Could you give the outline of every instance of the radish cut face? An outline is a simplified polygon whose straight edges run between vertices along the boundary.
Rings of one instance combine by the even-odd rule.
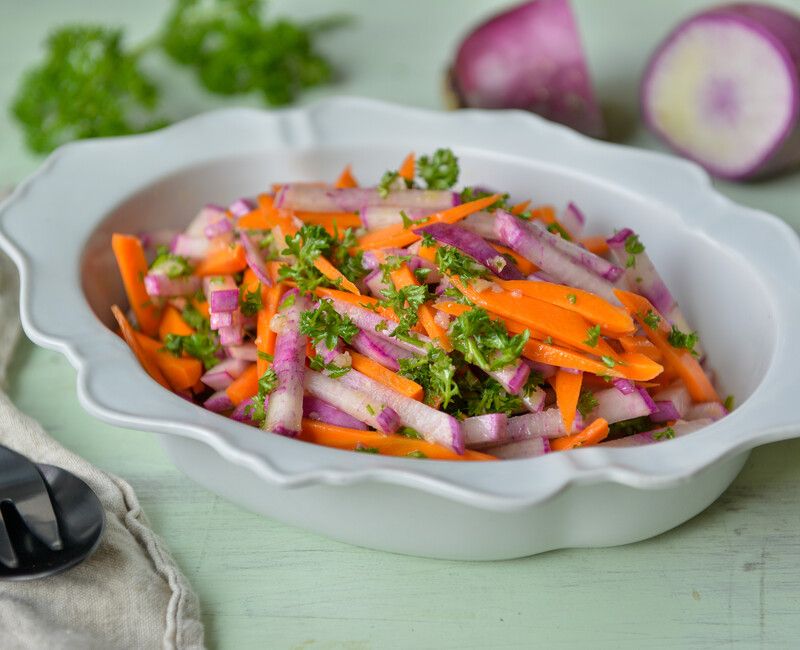
[[[800,156],[796,142],[798,119],[798,66],[779,37],[759,22],[750,20],[747,14],[737,14],[735,6],[729,11],[714,11],[688,20],[671,35],[651,60],[642,88],[642,107],[647,125],[674,149],[698,162],[716,176],[735,179],[751,178],[796,161]]]

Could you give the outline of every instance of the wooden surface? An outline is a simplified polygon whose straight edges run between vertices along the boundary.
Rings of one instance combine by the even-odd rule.
[[[706,512],[675,530],[651,540],[620,548],[558,551],[523,560],[477,564],[414,559],[350,547],[246,513],[191,483],[173,468],[150,435],[111,427],[93,420],[78,406],[74,372],[62,356],[22,343],[12,368],[10,392],[17,405],[40,420],[59,441],[103,468],[124,477],[134,486],[155,529],[163,536],[201,597],[210,648],[450,648],[561,647],[628,648],[797,648],[800,631],[800,439],[757,449],[733,486]],[[503,2],[332,2],[288,1],[272,3],[298,17],[340,9],[360,17],[351,31],[330,37],[325,45],[347,76],[338,86],[307,95],[306,100],[336,92],[373,96],[420,106],[439,107],[439,74],[460,31]],[[709,2],[640,3],[635,0],[578,0],[574,3],[601,96],[621,126],[633,124],[636,80],[647,53],[675,20]],[[159,0],[57,2],[0,0],[0,105],[6,106],[19,72],[36,59],[38,44],[48,28],[65,21],[87,20],[128,25],[134,37],[143,37],[161,18],[167,5]],[[772,211],[799,228],[800,178],[797,174],[761,184],[737,187],[721,184],[719,189],[737,200]],[[155,57],[147,63],[168,88],[167,112],[176,118],[224,103],[195,91],[190,78]],[[39,162],[24,152],[15,125],[0,115],[0,183],[16,182]],[[637,129],[626,135],[629,142],[652,147],[652,141]]]

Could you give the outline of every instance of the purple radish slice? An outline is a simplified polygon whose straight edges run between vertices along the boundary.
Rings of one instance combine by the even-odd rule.
[[[582,211],[573,203],[569,202],[565,210],[560,219],[560,222],[567,231],[575,237],[579,237],[581,234],[585,225],[586,219]]]
[[[310,308],[310,301],[293,289],[287,293],[271,325],[276,334],[274,358],[272,367],[277,377],[277,386],[271,394],[267,408],[264,429],[278,434],[293,437],[300,433],[303,410],[302,406],[305,353],[307,337],[299,332],[299,322],[301,314]],[[294,302],[286,307],[286,301],[289,296],[294,296]]]
[[[207,238],[203,237],[196,237],[184,234],[179,234],[173,240],[171,246],[171,252],[177,255],[196,260],[204,257],[208,251],[209,247],[209,242]]]
[[[272,280],[267,269],[266,264],[262,256],[258,246],[254,244],[246,232],[240,232],[240,240],[244,249],[246,262],[248,266],[253,272],[261,283],[266,286],[272,286]]]
[[[596,418],[603,418],[610,424],[634,418],[651,415],[659,409],[650,396],[642,388],[626,395],[614,388],[594,392],[594,397],[599,403],[587,418],[590,422]]]
[[[401,213],[402,209],[394,206],[372,205],[366,205],[359,211],[359,216],[364,227],[368,230],[377,230],[391,225],[403,223],[403,219]],[[403,211],[408,219],[415,221],[420,219],[430,214],[430,210],[420,209],[410,209]]]
[[[685,386],[682,382],[659,391],[654,394],[653,398],[656,402],[667,401],[671,402],[679,414],[681,419],[687,419],[686,415],[693,402],[689,393]]]
[[[350,345],[353,349],[394,372],[399,371],[399,359],[413,357],[413,353],[393,345],[387,341],[378,338],[364,331],[359,331],[351,340]]]
[[[460,45],[450,72],[450,85],[460,107],[487,108],[514,108],[532,111],[547,119],[564,124],[592,136],[602,136],[605,131],[602,115],[596,101],[577,26],[568,0],[534,0],[513,8],[492,18],[470,33]]]
[[[354,212],[373,205],[390,206],[407,210],[417,209],[432,212],[446,209],[459,204],[460,194],[446,190],[429,190],[413,189],[389,192],[386,196],[381,196],[376,188],[353,188],[337,189],[315,185],[294,183],[283,185],[275,198],[275,207],[299,211],[324,212],[335,212],[339,211]]]
[[[474,445],[489,444],[495,444],[507,437],[507,429],[508,417],[502,413],[493,413],[467,418],[461,422],[466,447],[470,447]]]
[[[488,212],[480,211],[470,215],[459,223],[465,229],[487,240],[497,240],[497,235],[495,231],[495,218],[493,214]]]
[[[233,224],[227,217],[223,216],[223,217],[210,223],[204,229],[204,234],[207,239],[211,240],[222,235],[229,233],[233,230]]]
[[[204,232],[206,226],[213,222],[225,217],[225,208],[215,204],[206,204],[198,213],[189,224],[185,231],[186,235],[200,238],[205,237]]]
[[[251,200],[247,198],[240,198],[228,206],[228,211],[233,217],[238,218],[247,214],[256,208],[256,204]]]
[[[728,415],[727,409],[720,402],[707,402],[695,404],[688,409],[686,415],[687,420],[708,419],[716,421]]]
[[[385,405],[378,396],[370,395],[345,385],[339,377],[335,379],[321,373],[311,370],[306,370],[304,378],[304,387],[309,394],[320,399],[324,400],[350,416],[384,433],[394,433],[400,425],[399,419],[394,411]],[[355,371],[350,370],[345,377]]]
[[[486,268],[501,279],[514,280],[524,279],[524,276],[513,261],[509,261],[480,236],[455,224],[441,222],[428,225],[415,229],[416,233],[425,233],[442,243],[456,248]]]
[[[317,397],[307,395],[303,399],[303,407],[304,417],[334,425],[353,429],[364,430],[368,430],[367,425],[336,407],[329,403]]]
[[[508,423],[508,440],[521,440],[536,437],[556,438],[567,434],[558,408],[550,408],[540,412],[526,414],[509,418]],[[580,413],[576,413],[571,433],[576,433],[584,427],[584,420]]]
[[[675,151],[699,163],[715,176],[735,180],[751,179],[779,171],[800,161],[800,17],[784,10],[764,5],[743,3],[717,7],[698,14],[681,23],[664,41],[650,60],[641,84],[641,104],[645,122],[651,130]]]

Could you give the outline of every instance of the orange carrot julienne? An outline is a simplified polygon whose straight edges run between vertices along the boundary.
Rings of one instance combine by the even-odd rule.
[[[689,350],[676,348],[669,343],[668,337],[670,329],[664,316],[658,312],[648,299],[630,292],[615,289],[615,294],[622,304],[626,307],[642,329],[647,337],[662,353],[665,365],[673,370],[684,382],[693,400],[697,402],[721,401],[711,382],[696,359]],[[644,320],[648,313],[655,315],[659,319],[656,329],[649,326]]]
[[[519,215],[523,213],[528,207],[531,202],[530,200],[526,200],[515,205],[511,208],[510,212],[515,215]]]
[[[195,333],[195,330],[184,321],[180,313],[175,307],[168,305],[164,310],[160,324],[158,333],[159,337],[162,341],[166,339],[168,334],[173,334],[181,336],[186,336]]]
[[[342,171],[335,184],[335,188],[356,188],[360,186],[352,173],[351,166],[348,164]]]
[[[584,446],[589,446],[597,444],[603,440],[608,436],[609,430],[608,422],[602,418],[597,418],[580,432],[575,434],[560,437],[550,441],[552,451],[562,451]]]
[[[130,307],[135,315],[137,323],[143,332],[154,337],[158,331],[160,316],[159,310],[145,290],[144,277],[148,271],[148,266],[143,248],[138,237],[114,233],[111,241],[113,250],[121,276]]]
[[[235,406],[247,399],[256,395],[258,391],[258,379],[257,368],[256,364],[251,364],[244,372],[231,383],[225,391],[228,397]]]
[[[266,230],[271,227],[263,209],[259,207],[239,218],[236,224],[238,228],[250,230]]]
[[[363,449],[374,450],[385,455],[404,456],[422,454],[426,457],[433,459],[462,461],[467,460],[495,460],[492,456],[478,452],[466,452],[461,455],[441,445],[398,435],[388,435],[372,431],[365,431],[341,427],[318,421],[304,418],[302,422],[302,431],[297,437],[301,440],[336,448],[350,450]]]
[[[649,357],[657,362],[662,360],[663,356],[659,349],[646,337],[629,335],[631,336],[620,336],[619,341],[623,348],[627,352],[634,352],[642,354]]]
[[[359,216],[353,213],[343,212],[296,212],[295,216],[306,224],[321,225],[333,236],[335,228],[340,234],[348,228],[358,228],[362,225]]]
[[[586,342],[589,336],[590,323],[580,315],[543,301],[526,296],[513,294],[502,289],[496,291],[489,289],[478,291],[468,283],[464,283],[456,275],[450,278],[453,285],[471,301],[480,307],[504,317],[512,319],[536,331],[541,332],[591,354],[612,355],[613,351],[603,339],[598,339],[594,346]]]
[[[600,256],[604,255],[608,252],[609,248],[605,238],[601,236],[588,236],[581,239],[581,242],[588,251]]]
[[[230,275],[244,270],[247,266],[244,249],[239,243],[218,247],[210,252],[207,256],[195,269],[195,274],[200,276],[217,275]]]
[[[556,373],[554,378],[553,385],[556,395],[556,399],[566,433],[571,431],[580,395],[583,372],[571,372],[560,368]]]
[[[528,260],[524,258],[511,249],[499,244],[491,244],[500,254],[510,256],[515,262],[520,271],[525,275],[529,275],[539,270],[538,267]]]
[[[415,382],[392,371],[368,357],[354,351],[350,351],[353,369],[391,388],[401,394],[416,400],[421,400],[424,395],[423,387]]]
[[[506,281],[498,279],[497,283],[509,291],[520,291],[523,295],[545,301],[581,315],[593,323],[600,324],[603,328],[615,333],[631,333],[636,329],[633,321],[626,311],[609,303],[595,294],[568,286],[544,282],[517,280]]]
[[[408,182],[413,182],[415,175],[415,155],[412,151],[406,157],[398,170],[398,175]]]
[[[266,289],[266,298],[262,299],[263,305],[257,316],[256,337],[255,341],[258,353],[256,364],[258,377],[262,376],[265,371],[270,367],[271,363],[264,355],[274,356],[275,344],[277,334],[271,329],[271,321],[277,312],[285,287],[282,283],[277,283]]]
[[[177,357],[163,348],[163,343],[137,332],[136,337],[145,352],[151,356],[171,387],[175,391],[183,391],[193,389],[199,382],[203,373],[203,367],[200,361],[187,355]]]
[[[327,259],[320,255],[315,259],[314,264],[315,268],[321,272],[327,279],[353,294],[360,295],[359,289],[337,269]]]
[[[358,247],[362,249],[372,249],[390,247],[404,247],[420,239],[422,237],[404,224],[393,224],[391,225],[368,233],[359,239]],[[487,207],[502,197],[498,194],[486,197],[431,214],[427,219],[419,220],[425,223],[418,226],[437,222],[455,223],[465,218],[471,214]]]
[[[151,377],[165,388],[171,389],[169,384],[156,363],[152,355],[147,352],[140,343],[136,336],[137,332],[135,331],[122,311],[117,305],[112,305],[111,310],[119,326],[122,336],[144,369]]]
[[[418,307],[418,316],[419,320],[429,337],[438,340],[440,346],[446,352],[451,352],[453,348],[445,329],[438,324],[435,320],[435,310],[428,304],[423,304]],[[398,269],[391,271],[390,275],[393,283],[398,290],[408,286],[417,286],[420,284],[409,268],[407,264],[403,263]]]
[[[436,254],[437,246],[420,246],[417,254],[423,259],[435,264],[436,260]]]

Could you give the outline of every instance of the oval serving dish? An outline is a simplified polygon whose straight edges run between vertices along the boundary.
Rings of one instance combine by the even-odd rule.
[[[714,191],[700,167],[664,155],[597,142],[521,112],[428,112],[359,99],[338,98],[305,108],[269,112],[239,109],[211,112],[148,135],[74,143],[61,148],[0,207],[0,242],[21,270],[21,314],[26,333],[37,344],[63,352],[78,371],[78,399],[91,414],[114,425],[155,432],[175,464],[194,480],[246,508],[354,544],[403,553],[443,558],[484,560],[519,557],[562,547],[615,545],[645,539],[680,524],[707,507],[732,482],[753,446],[798,435],[800,416],[793,402],[800,341],[792,329],[800,319],[800,245],[794,231],[773,216],[733,204]],[[131,232],[185,226],[201,203],[228,201],[263,190],[271,181],[332,179],[345,162],[362,175],[391,167],[410,150],[431,151],[438,147],[452,147],[461,160],[462,183],[486,185],[560,206],[573,199],[589,215],[589,235],[629,226],[636,229],[694,327],[698,329],[725,394],[734,394],[738,407],[727,417],[690,435],[644,447],[621,449],[594,447],[530,459],[489,463],[458,463],[354,454],[264,433],[192,405],[152,381],[111,327],[110,304],[125,301],[109,244],[112,231]]]

